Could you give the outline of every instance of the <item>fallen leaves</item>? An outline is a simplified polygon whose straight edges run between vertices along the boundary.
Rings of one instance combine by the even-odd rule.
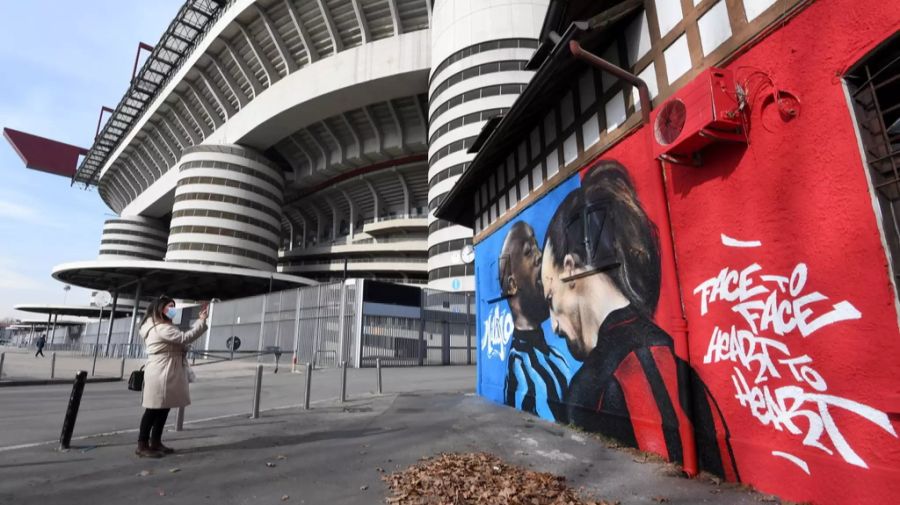
[[[504,462],[496,456],[485,453],[464,453],[460,454],[442,454],[436,457],[423,459],[418,464],[403,471],[393,473],[382,477],[389,485],[392,494],[385,501],[390,504],[409,505],[453,504],[483,504],[572,505],[610,505],[610,502],[585,500],[566,485],[565,477],[527,470]]]

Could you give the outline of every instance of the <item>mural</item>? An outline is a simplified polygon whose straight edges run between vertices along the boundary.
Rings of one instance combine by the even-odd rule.
[[[684,360],[675,355],[673,339],[653,321],[660,294],[660,255],[657,228],[644,211],[626,168],[616,161],[606,160],[563,184],[476,247],[480,265],[490,265],[478,272],[479,314],[483,315],[479,388],[482,395],[540,416],[612,437],[625,444],[656,453],[672,461],[683,461],[685,443],[694,443],[694,430],[705,433],[699,456],[705,468],[738,479],[722,416],[711,396]],[[686,389],[692,385],[700,391],[691,405]]]
[[[897,283],[884,240],[889,239],[863,159],[846,90],[839,77],[897,31],[897,19],[886,3],[868,2],[863,10],[846,0],[810,3],[792,21],[735,55],[728,67],[767,78],[770,98],[748,105],[748,146],[712,145],[702,152],[702,167],[662,165],[650,155],[654,140],[648,128],[635,129],[602,152],[606,159],[555,187],[475,245],[480,346],[478,387],[481,395],[552,420],[599,432],[689,466],[696,446],[697,467],[788,500],[824,504],[853,503],[897,503],[900,496],[900,382]],[[778,90],[786,90],[810,107],[788,121],[778,115]],[[829,44],[808,44],[823,30],[829,31]],[[539,281],[533,280],[537,256],[535,244],[540,248]],[[531,294],[541,291],[546,309]],[[523,359],[511,358],[521,348]]]

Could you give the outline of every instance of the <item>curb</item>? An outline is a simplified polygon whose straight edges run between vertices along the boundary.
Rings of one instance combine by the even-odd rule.
[[[32,380],[17,380],[0,382],[0,387],[34,386],[53,385],[68,385],[72,384],[72,379],[34,379]],[[95,383],[118,382],[122,381],[124,379],[118,377],[112,378],[88,378],[85,383]]]

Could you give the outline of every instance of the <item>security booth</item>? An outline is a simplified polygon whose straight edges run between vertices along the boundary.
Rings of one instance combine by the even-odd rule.
[[[528,65],[536,74],[506,114],[488,120],[470,150],[478,153],[434,214],[439,218],[474,229],[478,365],[477,392],[487,399],[614,439],[681,465],[689,476],[704,471],[795,501],[877,503],[900,494],[900,396],[896,396],[896,360],[900,355],[897,291],[893,281],[893,206],[879,200],[886,187],[896,192],[896,135],[890,133],[898,115],[887,90],[900,72],[887,55],[899,48],[894,18],[880,2],[724,1],[669,2],[660,0],[551,2],[540,35],[540,45]],[[834,44],[826,48],[812,42],[826,27]],[[860,14],[859,24],[836,22],[850,10]],[[873,131],[885,144],[880,150],[867,148]]]

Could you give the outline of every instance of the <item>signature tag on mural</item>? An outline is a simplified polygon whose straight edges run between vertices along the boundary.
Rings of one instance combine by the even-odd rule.
[[[481,349],[487,359],[499,359],[501,362],[505,360],[508,346],[514,330],[514,325],[512,316],[508,310],[501,310],[500,305],[495,305],[483,322],[483,337],[481,341]]]

